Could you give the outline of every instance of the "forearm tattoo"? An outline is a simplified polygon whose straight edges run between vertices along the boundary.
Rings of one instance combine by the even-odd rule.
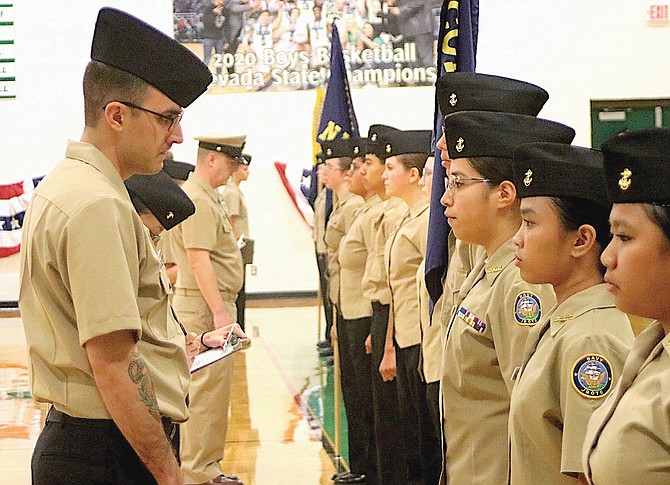
[[[157,399],[151,381],[149,372],[144,361],[140,356],[138,351],[133,351],[132,355],[136,358],[128,365],[128,374],[133,383],[139,386],[138,387],[139,394],[142,401],[148,408],[150,412],[156,419],[160,421],[160,414]]]

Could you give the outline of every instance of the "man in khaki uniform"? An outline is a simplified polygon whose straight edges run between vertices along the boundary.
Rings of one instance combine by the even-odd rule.
[[[197,137],[199,144],[196,167],[182,187],[196,206],[196,214],[173,230],[172,247],[179,269],[175,286],[174,309],[187,330],[199,333],[225,326],[235,321],[236,311],[235,302],[243,280],[243,265],[240,251],[229,219],[216,188],[224,184],[238,166],[238,158],[242,156],[245,136],[210,135]],[[219,462],[223,457],[228,420],[231,387],[233,376],[233,359],[224,359],[218,363],[193,374],[190,395],[191,421],[182,427],[181,446],[182,468],[187,483],[240,483],[237,479],[221,473]]]
[[[19,301],[29,353],[32,391],[35,400],[52,404],[33,454],[32,475],[34,484],[71,483],[184,483],[166,433],[172,434],[175,423],[189,418],[185,402],[190,374],[184,347],[184,335],[169,309],[167,278],[156,255],[149,234],[132,206],[123,181],[136,173],[158,173],[166,150],[183,139],[180,123],[183,109],[205,91],[212,77],[206,67],[184,47],[142,21],[116,9],[103,8],[98,15],[90,58],[84,77],[85,128],[80,141],[69,141],[64,158],[38,186],[24,222],[21,258],[21,285]],[[150,62],[160,54],[161,64]]]
[[[372,313],[369,346],[371,357],[372,400],[378,483],[405,485],[407,472],[404,456],[404,443],[398,407],[396,380],[384,381],[379,370],[385,347],[391,297],[388,285],[388,277],[384,259],[384,247],[395,226],[408,210],[407,205],[399,198],[386,196],[382,177],[386,153],[379,140],[379,131],[388,128],[383,125],[372,125],[368,132],[368,140],[364,166],[360,169],[366,189],[375,193],[382,199],[382,211],[372,222],[366,240],[371,241],[361,284],[363,295],[372,303]]]
[[[242,288],[240,289],[236,303],[237,312],[236,317],[237,322],[244,331],[245,327],[245,319],[246,297],[245,285],[246,277],[246,265],[253,263],[253,248],[254,242],[250,237],[248,210],[244,195],[240,189],[240,184],[248,179],[249,175],[249,168],[251,161],[251,156],[247,154],[243,154],[238,160],[238,169],[233,173],[228,181],[219,191],[222,195],[231,224],[233,227],[233,232],[238,241],[242,238],[245,246],[242,250],[243,261],[244,265],[243,276],[244,276]]]
[[[338,261],[340,268],[340,284],[338,308],[342,316],[338,323],[338,334],[343,395],[347,417],[350,465],[351,472],[348,476],[336,477],[335,483],[358,483],[366,480],[372,484],[376,473],[372,403],[370,355],[366,352],[365,342],[370,332],[372,311],[371,302],[362,293],[361,284],[368,256],[368,248],[372,246],[370,230],[373,221],[382,211],[382,202],[380,196],[365,188],[360,170],[366,149],[366,138],[351,137],[352,161],[350,172],[349,188],[352,193],[362,197],[366,201],[356,212],[352,225],[342,239],[338,254]]]
[[[521,216],[512,177],[512,156],[515,148],[524,143],[539,141],[571,143],[575,131],[565,125],[524,115],[478,111],[463,111],[445,117],[446,142],[451,154],[452,146],[458,158],[453,157],[448,188],[442,200],[456,236],[486,249],[486,254],[477,263],[461,287],[447,332],[444,357],[443,402],[446,449],[446,479],[455,483],[505,483],[508,477],[509,450],[507,424],[513,371],[521,362],[528,331],[556,301],[551,286],[526,284],[514,263],[516,250],[512,239],[521,223]]]

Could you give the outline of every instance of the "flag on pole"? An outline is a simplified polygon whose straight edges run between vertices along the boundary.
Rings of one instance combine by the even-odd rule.
[[[40,177],[19,182],[5,185],[0,185],[0,257],[6,257],[19,252],[21,239],[22,227],[26,210],[32,197],[34,189],[43,177]]]
[[[479,14],[479,0],[444,0],[441,11],[438,44],[437,68],[440,76],[453,72],[475,72]],[[435,145],[443,133],[443,118],[439,108],[436,94],[434,108],[434,127],[433,146],[435,158],[430,207],[425,272],[426,285],[433,305],[439,298],[443,292],[442,278],[446,270],[449,258],[447,244],[450,229],[440,200],[444,192],[444,178],[447,172],[441,164],[441,154]]]

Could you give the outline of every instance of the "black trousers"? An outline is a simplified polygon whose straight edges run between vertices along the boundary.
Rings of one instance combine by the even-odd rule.
[[[404,436],[408,470],[408,479],[407,483],[414,484],[434,485],[439,483],[441,467],[441,443],[440,436],[437,432],[428,404],[426,389],[426,385],[418,371],[420,344],[415,345],[405,348],[399,348],[396,343],[396,354],[398,389],[398,400]]]
[[[374,432],[376,451],[377,477],[376,483],[382,485],[407,485],[407,468],[405,460],[405,441],[400,419],[396,381],[384,382],[379,371],[380,366],[384,351],[389,312],[389,305],[384,305],[377,302],[372,302],[373,312],[370,334],[372,346],[371,373]]]
[[[371,358],[365,351],[365,341],[370,332],[371,318],[346,319],[338,312],[336,321],[342,390],[348,425],[349,462],[352,473],[367,475],[371,480],[375,473],[375,457],[373,425],[372,400],[372,390],[369,382]]]
[[[328,296],[329,282],[327,274],[328,268],[328,257],[326,253],[316,253],[316,257],[319,274],[320,288],[321,297],[325,314],[326,326],[324,339],[330,341],[331,339],[331,331],[333,323],[333,313],[332,304]]]
[[[245,291],[246,283],[246,264],[244,267],[245,274],[242,287],[239,292],[235,303],[236,303],[237,314],[236,316],[237,322],[240,326],[243,331],[245,330],[245,319],[246,297],[246,289]]]
[[[48,413],[45,425],[37,441],[31,460],[32,480],[33,485],[54,485],[136,484],[140,485],[157,483],[154,478],[112,420],[75,418],[60,412],[53,408]],[[164,428],[169,439],[173,435],[176,425],[164,421]]]

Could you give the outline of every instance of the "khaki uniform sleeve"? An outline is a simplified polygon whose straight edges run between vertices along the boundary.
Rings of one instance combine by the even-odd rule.
[[[141,335],[141,323],[137,301],[139,282],[140,254],[146,253],[144,227],[129,205],[120,200],[109,198],[92,201],[70,219],[61,239],[58,243],[63,252],[59,270],[69,284],[76,317],[80,344],[84,344],[92,338],[119,330],[127,329],[136,331],[139,339]],[[106,221],[109,223],[90,225],[90,220]]]
[[[562,394],[560,398],[563,420],[561,468],[561,473],[583,473],[581,456],[588,423],[592,414],[604,401],[606,396],[610,394],[620,378],[624,363],[632,342],[626,343],[613,334],[601,333],[597,339],[588,337],[572,342],[564,342],[563,347],[564,351],[561,366],[562,372],[560,388]],[[612,381],[607,394],[597,397],[588,397],[578,390],[573,381],[573,375],[578,362],[585,356],[595,354],[601,356],[605,359],[612,373]],[[630,325],[627,321],[623,325]]]
[[[239,217],[241,214],[241,207],[242,203],[238,192],[233,188],[226,186],[223,192],[223,199],[225,204],[227,215],[232,216]]]

